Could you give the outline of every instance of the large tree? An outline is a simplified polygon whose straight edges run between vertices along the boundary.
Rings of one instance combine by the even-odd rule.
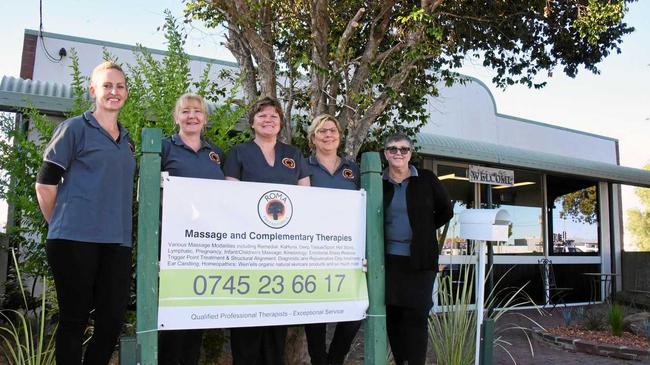
[[[549,75],[558,67],[569,76],[575,76],[581,67],[597,73],[597,64],[613,51],[618,52],[622,37],[634,30],[622,21],[628,3],[635,0],[459,0],[455,1],[435,0],[408,1],[320,0],[186,0],[187,18],[202,19],[210,27],[224,26],[227,31],[226,45],[235,57],[245,78],[244,87],[246,103],[262,94],[280,98],[285,105],[287,120],[303,119],[325,112],[336,115],[346,128],[345,154],[355,156],[367,138],[398,126],[418,127],[427,121],[425,95],[436,95],[436,82],[443,81],[450,83],[459,79],[452,71],[469,59],[474,59],[495,70],[494,83],[501,87],[517,83],[537,88],[545,86],[538,75]],[[293,133],[291,123],[287,123],[282,138],[289,141]]]
[[[627,211],[628,216],[627,221],[627,227],[633,236],[636,246],[641,250],[646,251],[650,251],[650,188],[639,188],[635,188],[635,192],[643,208],[641,209],[634,208]],[[650,163],[643,167],[648,170],[650,170]]]

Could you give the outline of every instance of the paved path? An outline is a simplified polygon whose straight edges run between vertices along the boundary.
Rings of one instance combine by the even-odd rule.
[[[562,350],[532,339],[530,345],[521,329],[511,329],[501,333],[503,340],[508,342],[512,345],[504,345],[515,360],[517,365],[616,365],[631,364],[639,365],[644,363],[637,361],[630,361]],[[535,310],[527,310],[517,312],[533,318],[536,322],[545,327],[549,327],[562,323],[561,315],[558,309],[552,316],[539,316]],[[363,365],[363,327],[357,337],[347,361],[346,365]],[[517,325],[528,328],[532,327],[529,321],[518,315],[509,314],[501,318],[498,328],[511,327]],[[514,364],[510,356],[501,348],[495,346],[493,358],[495,365],[510,365]],[[429,350],[429,365],[434,363],[433,356]],[[334,331],[328,330],[328,334]]]

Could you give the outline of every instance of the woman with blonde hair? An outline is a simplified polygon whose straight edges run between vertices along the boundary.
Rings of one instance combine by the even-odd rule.
[[[224,175],[221,169],[223,158],[223,152],[216,146],[204,139],[203,132],[207,123],[208,115],[207,105],[202,97],[196,94],[187,93],[180,96],[177,100],[174,111],[174,121],[178,129],[177,133],[162,140],[161,165],[161,170],[168,172],[172,176],[224,180]],[[198,365],[202,341],[203,329],[193,329],[191,330],[183,330],[161,331],[159,337],[160,341],[159,352],[159,365]]]
[[[126,77],[120,66],[112,62],[104,62],[96,67],[92,73],[89,90],[96,103],[94,109],[67,120],[57,126],[46,148],[35,188],[40,208],[45,219],[49,224],[46,245],[47,257],[55,284],[59,309],[59,324],[56,336],[56,360],[58,364],[74,365],[82,363],[82,343],[90,314],[94,309],[94,330],[83,357],[83,364],[101,365],[109,362],[122,326],[129,297],[129,287],[131,275],[132,213],[132,198],[135,167],[134,148],[127,130],[118,123],[118,115],[128,96]]]
[[[322,114],[314,118],[308,130],[308,141],[313,153],[308,159],[308,165],[311,170],[311,186],[327,188],[359,190],[360,174],[359,169],[356,163],[339,155],[338,150],[341,140],[342,130],[340,124],[336,118],[327,114]],[[343,363],[362,321],[338,322],[328,350],[326,343],[326,323],[308,324],[304,326],[312,365],[344,364]]]

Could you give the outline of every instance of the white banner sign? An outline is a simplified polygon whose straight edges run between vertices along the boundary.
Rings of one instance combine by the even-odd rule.
[[[368,305],[366,278],[362,270],[362,262],[365,255],[365,192],[359,191],[173,177],[166,177],[164,183],[162,225],[158,326],[160,330],[199,328],[220,328],[348,321],[363,319]]]
[[[481,166],[473,165],[469,165],[469,181],[473,183],[489,184],[494,185],[501,185],[512,186],[514,183],[514,170],[509,170],[492,168]]]

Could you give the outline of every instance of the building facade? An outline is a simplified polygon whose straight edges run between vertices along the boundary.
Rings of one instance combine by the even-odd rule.
[[[565,298],[566,302],[581,303],[603,300],[608,291],[607,284],[600,282],[595,289],[590,286],[590,273],[614,274],[614,288],[620,288],[621,256],[623,240],[620,184],[650,187],[650,171],[619,166],[618,141],[611,138],[554,126],[498,113],[494,99],[486,86],[478,80],[470,78],[467,83],[448,87],[440,86],[439,96],[428,100],[430,120],[418,136],[417,143],[422,166],[434,170],[453,197],[455,216],[445,231],[440,262],[443,275],[453,275],[458,265],[472,261],[472,243],[459,238],[458,216],[464,209],[496,207],[507,210],[512,218],[508,242],[494,242],[494,280],[502,278],[501,285],[518,287],[526,285],[526,291],[537,304],[544,304],[549,291],[540,275],[539,261],[546,258],[552,260],[558,286],[574,288]],[[20,79],[4,77],[0,85],[0,108],[7,112],[26,106],[26,99],[52,117],[60,119],[71,104],[70,50],[74,49],[79,56],[81,73],[87,75],[102,59],[105,49],[126,64],[136,61],[134,46],[48,33],[26,30]],[[200,76],[206,64],[212,64],[211,77],[216,77],[221,70],[236,70],[236,64],[207,58],[192,57],[190,67],[194,77]],[[496,185],[479,182],[471,175],[483,171],[503,174],[513,180],[507,185]],[[154,57],[163,57],[164,51],[150,50]],[[46,53],[45,49],[59,57],[58,62]]]

